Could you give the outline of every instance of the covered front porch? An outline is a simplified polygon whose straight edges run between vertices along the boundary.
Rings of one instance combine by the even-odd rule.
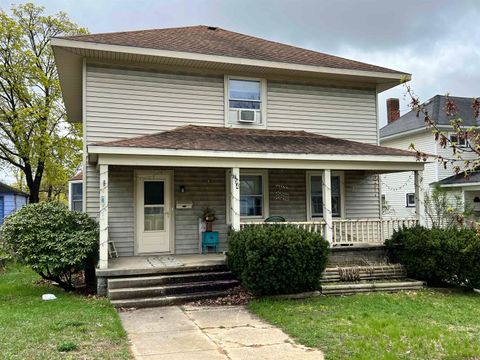
[[[323,137],[302,132],[282,132],[258,130],[246,138],[245,133],[232,129],[211,130],[206,134],[191,128],[196,142],[205,135],[209,143],[215,140],[215,133],[220,132],[219,141],[234,142],[239,139],[248,151],[163,149],[139,146],[148,138],[148,145],[152,143],[151,136],[129,139],[127,148],[122,141],[89,146],[90,171],[98,173],[98,194],[100,229],[100,252],[99,271],[128,267],[124,257],[144,259],[153,256],[202,254],[202,234],[205,230],[202,213],[206,207],[214,208],[216,219],[213,226],[219,237],[218,253],[227,250],[227,234],[229,230],[237,231],[246,226],[262,226],[274,218],[279,226],[289,224],[321,233],[332,247],[359,245],[368,246],[381,244],[396,229],[402,226],[411,226],[424,222],[422,182],[423,163],[417,162],[413,154],[405,151]],[[415,174],[417,205],[416,217],[409,219],[382,219],[382,208],[379,181],[379,174],[413,170]],[[157,147],[165,133],[154,135]],[[187,140],[175,136],[176,145]],[[179,133],[193,141],[183,128]],[[265,151],[253,151],[260,143]],[[115,249],[113,259],[109,258],[112,245]],[[328,147],[325,143],[332,142],[336,149]],[[87,189],[96,187],[86,182]]]

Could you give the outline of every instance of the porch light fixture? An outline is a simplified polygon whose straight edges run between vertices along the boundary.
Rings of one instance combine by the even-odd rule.
[[[185,193],[186,189],[184,185],[181,185],[180,187],[180,191],[181,193]]]

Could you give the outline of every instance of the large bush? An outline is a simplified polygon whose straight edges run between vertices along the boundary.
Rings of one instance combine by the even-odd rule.
[[[246,226],[243,230],[229,233],[227,261],[230,269],[241,281],[246,288],[257,295],[289,294],[318,289],[321,275],[326,266],[329,248],[327,243],[319,233],[315,233],[287,225],[272,224],[261,226]]]
[[[435,228],[429,229],[419,226],[411,228],[404,228],[394,232],[392,238],[386,241],[389,257],[404,264],[409,276],[426,281],[428,284],[436,286],[445,284],[470,287],[480,287],[480,236],[475,229],[461,229],[453,228],[443,229]]]
[[[93,262],[98,250],[98,226],[96,222],[85,214],[68,210],[66,206],[50,203],[37,203],[25,206],[17,212],[7,217],[2,228],[3,243],[6,249],[15,259],[29,266],[45,279],[54,281],[67,290],[73,290],[72,274],[83,270]]]

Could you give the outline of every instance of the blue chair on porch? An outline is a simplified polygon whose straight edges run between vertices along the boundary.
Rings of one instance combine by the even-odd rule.
[[[213,231],[209,232],[203,232],[202,235],[202,253],[206,253],[209,248],[212,248],[213,252],[218,253],[219,251],[219,233],[216,231]]]

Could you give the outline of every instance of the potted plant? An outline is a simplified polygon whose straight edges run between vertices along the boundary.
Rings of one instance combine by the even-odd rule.
[[[216,211],[211,208],[207,207],[203,210],[202,218],[203,222],[204,220],[206,224],[206,231],[208,232],[212,232],[212,224],[216,219],[215,212]]]

